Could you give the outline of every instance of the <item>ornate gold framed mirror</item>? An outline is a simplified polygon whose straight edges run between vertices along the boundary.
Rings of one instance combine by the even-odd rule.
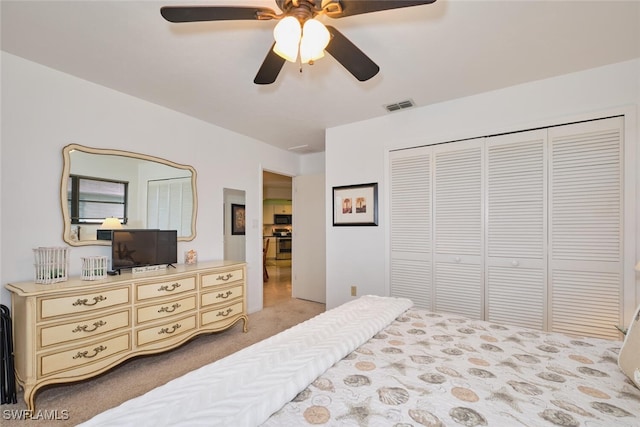
[[[178,230],[178,241],[187,241],[195,239],[197,210],[196,170],[192,167],[149,155],[119,150],[93,148],[71,143],[62,149],[64,162],[60,188],[60,199],[63,217],[63,240],[71,246],[100,245],[110,245],[110,240],[103,240],[109,229],[117,228]]]

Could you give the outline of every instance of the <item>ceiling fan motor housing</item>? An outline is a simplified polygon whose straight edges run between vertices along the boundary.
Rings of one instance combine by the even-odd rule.
[[[299,20],[302,24],[306,21],[315,17],[320,11],[316,6],[314,0],[278,0],[277,3],[280,8],[283,12],[283,16],[292,16]]]

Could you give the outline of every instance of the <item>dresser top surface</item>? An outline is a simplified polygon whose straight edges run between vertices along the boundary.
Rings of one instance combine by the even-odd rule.
[[[181,275],[197,273],[204,270],[227,269],[232,268],[235,266],[242,268],[247,264],[243,261],[217,260],[215,261],[203,261],[192,265],[180,264],[164,269],[139,273],[123,272],[118,275],[110,275],[103,279],[95,280],[82,280],[79,276],[71,277],[66,281],[49,284],[37,284],[33,281],[18,282],[5,285],[7,289],[16,294],[23,296],[36,295],[52,293],[58,293],[62,291],[84,289],[90,290],[93,288],[132,282],[166,278],[169,280],[173,277]]]

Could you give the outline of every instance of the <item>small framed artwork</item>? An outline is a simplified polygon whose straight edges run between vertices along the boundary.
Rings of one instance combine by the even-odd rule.
[[[378,183],[365,184],[345,186],[333,187],[333,226],[378,226],[378,202],[377,197]]]
[[[231,235],[245,235],[245,205],[235,204],[231,204]]]

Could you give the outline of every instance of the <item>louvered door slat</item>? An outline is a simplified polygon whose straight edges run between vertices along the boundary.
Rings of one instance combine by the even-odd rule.
[[[538,329],[545,329],[546,271],[546,157],[547,130],[539,130],[512,134],[491,138],[487,141],[487,220],[486,241],[487,251],[486,274],[486,318],[491,321],[511,324]]]
[[[467,265],[459,263],[451,263],[439,262],[436,264],[435,281],[435,290],[436,296],[435,307],[436,311],[440,312],[453,313],[466,316],[475,319],[483,319],[481,300],[482,302],[481,269],[481,265]]]
[[[557,260],[587,259],[614,262],[620,260],[621,248],[621,200],[622,194],[621,179],[621,131],[613,132],[609,130],[580,132],[578,128],[576,135],[560,135],[552,141],[552,240],[552,259]]]
[[[615,273],[588,272],[575,270],[562,270],[556,269],[552,274],[553,289],[552,294],[553,304],[552,317],[553,331],[573,334],[594,336],[613,339],[617,338],[618,333],[614,326],[620,323],[620,304],[621,296],[620,275]]]
[[[423,260],[411,260],[395,258],[391,260],[391,270],[390,295],[395,297],[410,298],[416,307],[428,309],[433,309],[432,305],[431,290],[429,286],[431,274],[431,262]]]
[[[392,251],[430,253],[431,229],[431,211],[430,188],[431,175],[429,153],[412,153],[412,157],[404,157],[394,156],[391,160],[391,247]]]
[[[448,144],[434,148],[434,266],[435,310],[465,315],[477,319],[483,318],[484,293],[482,256],[484,252],[483,229],[483,139]]]
[[[490,266],[487,269],[488,298],[487,319],[492,322],[503,323],[544,330],[545,282],[545,268],[521,268]]]
[[[621,323],[622,282],[623,220],[622,136],[623,122],[621,118],[612,118],[551,129],[550,198],[550,280],[551,330],[568,333],[617,338],[618,334],[613,326]]]
[[[451,150],[436,152],[435,157],[435,184],[434,188],[435,204],[435,251],[440,254],[474,255],[479,256],[482,252],[482,180],[481,141],[476,141],[475,146],[467,144],[460,146],[453,143],[442,149]]]
[[[423,308],[432,309],[432,287],[431,188],[431,148],[422,148],[408,151],[390,152],[390,246],[391,252],[390,275],[390,296],[403,297],[412,299],[415,305]]]

